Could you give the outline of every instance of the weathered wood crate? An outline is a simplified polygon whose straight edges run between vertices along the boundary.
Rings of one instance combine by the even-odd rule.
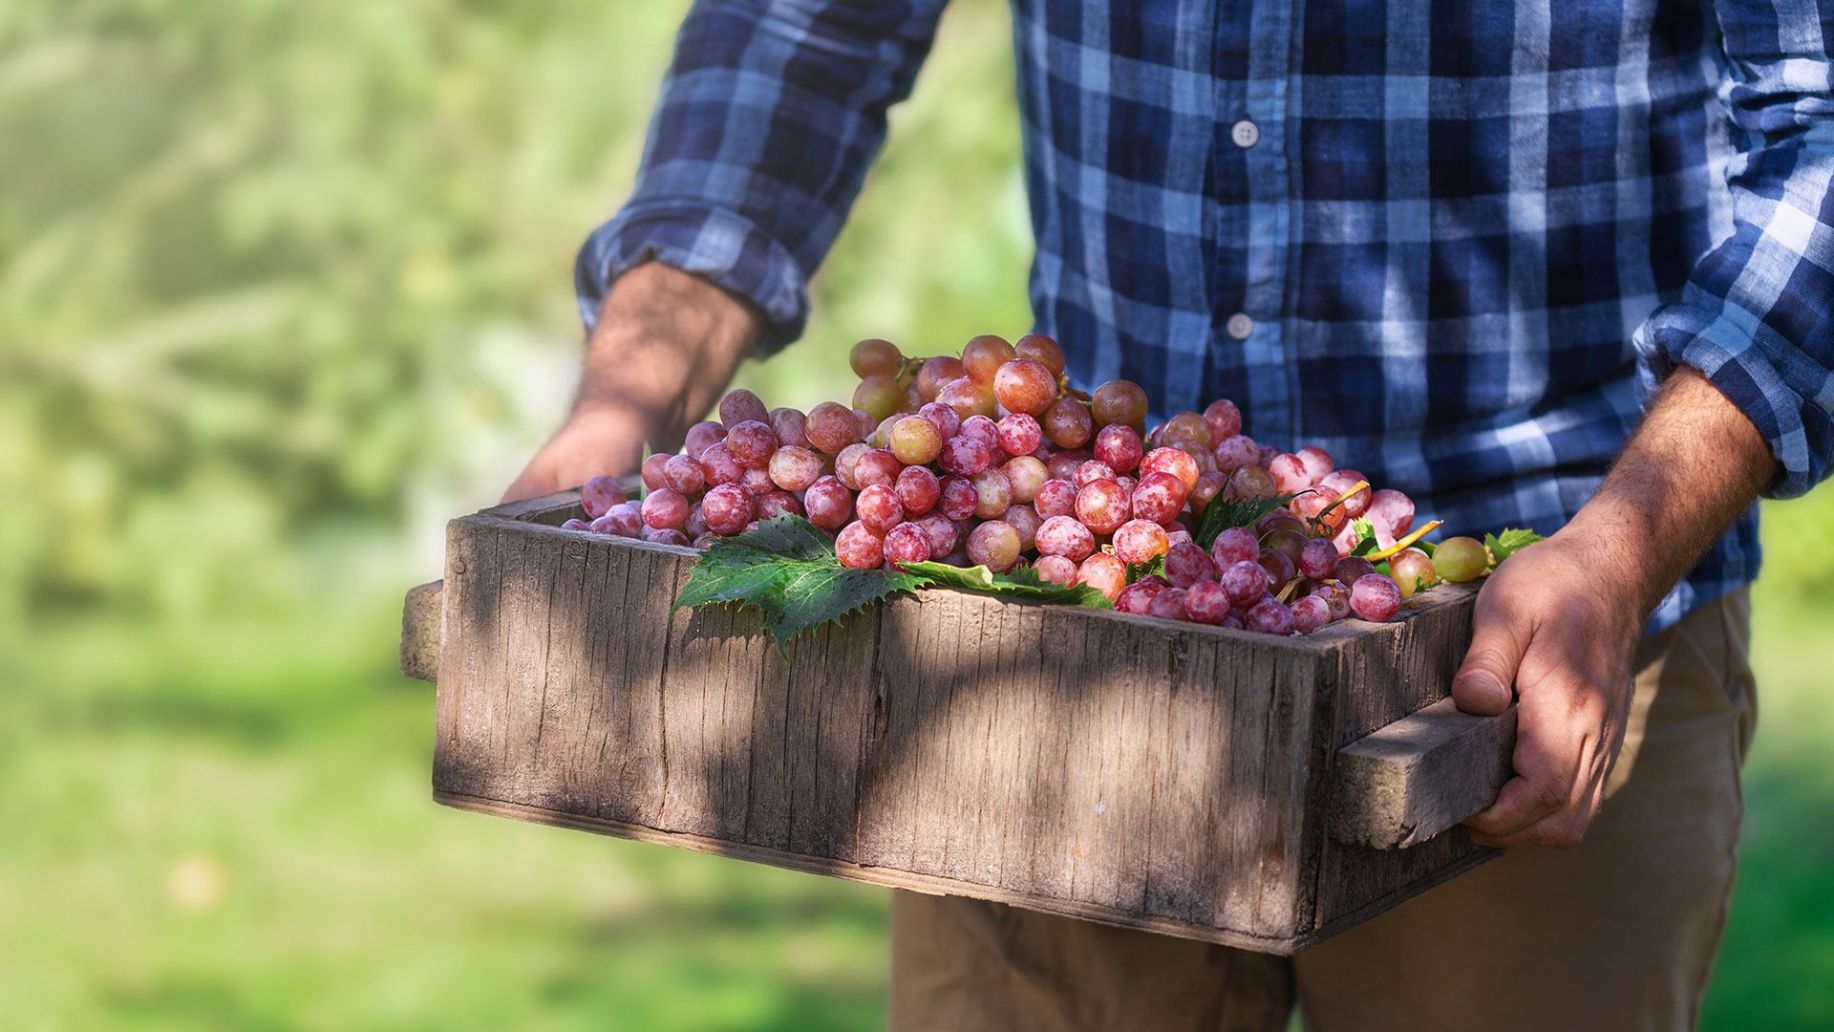
[[[456,807],[679,846],[899,888],[983,898],[1103,922],[1283,954],[1323,939],[1487,858],[1454,824],[1487,804],[1506,774],[1514,719],[1460,716],[1445,697],[1469,636],[1473,591],[1445,586],[1419,596],[1393,624],[1339,623],[1307,638],[1283,639],[1073,607],[1024,605],[944,590],[903,597],[802,637],[782,656],[747,612],[671,610],[695,552],[557,529],[579,511],[574,492],[489,510],[451,523],[443,593],[422,588],[409,598],[403,668],[438,680],[434,796]]]

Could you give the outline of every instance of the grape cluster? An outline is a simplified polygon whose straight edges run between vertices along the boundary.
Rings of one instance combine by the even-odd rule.
[[[1349,615],[1376,621],[1392,619],[1406,597],[1441,578],[1431,558],[1413,548],[1390,557],[1388,575],[1349,553],[1357,542],[1354,524],[1366,518],[1385,547],[1410,530],[1414,503],[1401,491],[1370,489],[1364,477],[1314,446],[1286,454],[1243,435],[1241,411],[1225,398],[1199,412],[1181,412],[1146,433],[1148,398],[1140,385],[1117,379],[1086,395],[1068,388],[1063,350],[1053,339],[1033,333],[1012,344],[997,336],[975,337],[958,356],[908,358],[888,340],[862,340],[849,360],[860,380],[850,406],[828,401],[809,410],[769,409],[750,391],[734,390],[719,403],[718,418],[693,425],[679,454],[652,454],[642,465],[643,499],[627,499],[612,478],[595,478],[581,489],[587,520],[569,521],[569,528],[700,548],[782,513],[797,514],[833,536],[838,561],[850,568],[871,569],[932,560],[1005,572],[1029,565],[1044,582],[1094,587],[1124,612],[1284,635],[1311,631]],[[1252,526],[1226,529],[1207,551],[1194,541],[1193,529],[1214,500],[1240,501],[1297,495]],[[1139,575],[1148,564],[1165,572]]]

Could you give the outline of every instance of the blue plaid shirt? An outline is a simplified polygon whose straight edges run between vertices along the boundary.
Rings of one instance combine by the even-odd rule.
[[[1252,436],[1285,447],[1315,442],[1464,533],[1527,525],[1551,533],[1594,492],[1655,382],[1678,363],[1699,368],[1755,422],[1782,466],[1772,494],[1799,495],[1827,473],[1834,402],[1834,61],[1834,1],[1322,0],[1279,2],[1016,0],[1015,25],[1028,183],[1038,250],[1030,281],[1038,328],[1062,341],[1082,385],[1122,376],[1145,385],[1161,415],[1226,395],[1241,403]],[[684,25],[633,198],[582,250],[576,281],[588,322],[609,279],[651,258],[701,275],[753,301],[769,320],[772,347],[796,338],[806,317],[805,285],[835,238],[885,133],[887,107],[906,95],[929,46],[944,0],[698,0]],[[1759,567],[1755,512],[1741,519],[1655,614],[1652,629],[1751,579]]]

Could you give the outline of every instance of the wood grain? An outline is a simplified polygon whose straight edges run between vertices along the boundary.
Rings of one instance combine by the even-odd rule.
[[[1498,717],[1464,715],[1448,697],[1338,750],[1330,808],[1331,834],[1341,841],[1383,849],[1408,848],[1440,834],[1488,806],[1510,774],[1517,712],[1513,706]]]

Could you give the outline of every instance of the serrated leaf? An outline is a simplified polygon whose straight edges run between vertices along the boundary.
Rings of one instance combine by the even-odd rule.
[[[1219,493],[1205,509],[1193,539],[1207,551],[1221,532],[1232,527],[1251,527],[1270,512],[1291,502],[1298,495],[1278,495],[1270,497],[1239,500],[1227,500]]]
[[[985,566],[959,567],[937,562],[904,564],[903,570],[926,581],[928,585],[994,595],[1012,600],[1070,604],[1099,608],[1111,608],[1111,604],[1099,590],[1083,585],[1067,587],[1044,581],[1030,568],[997,575]]]
[[[1517,528],[1507,528],[1499,534],[1486,534],[1484,544],[1498,565],[1516,552],[1542,540],[1542,536],[1532,530]]]
[[[1139,564],[1131,563],[1125,563],[1125,575],[1126,583],[1131,584],[1147,576],[1163,576],[1165,569],[1165,555],[1161,554],[1146,563]]]

